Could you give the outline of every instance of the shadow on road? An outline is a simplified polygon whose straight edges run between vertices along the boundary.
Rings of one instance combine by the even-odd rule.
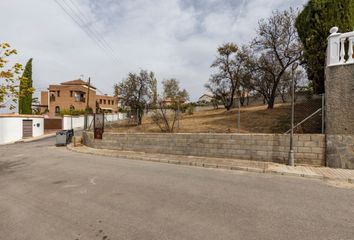
[[[13,173],[18,169],[25,166],[26,165],[23,161],[19,160],[15,161],[10,161],[0,162],[0,174],[5,172],[6,173]]]

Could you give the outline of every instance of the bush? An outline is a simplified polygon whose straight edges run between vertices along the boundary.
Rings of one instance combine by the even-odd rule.
[[[81,110],[69,109],[63,109],[60,113],[61,116],[67,115],[76,116],[83,115],[87,112],[85,110]],[[89,114],[89,111],[88,112]]]
[[[125,108],[119,107],[118,112],[121,113],[126,113],[129,111]]]
[[[195,110],[195,106],[192,104],[190,104],[187,109],[187,114],[192,115],[193,115]]]

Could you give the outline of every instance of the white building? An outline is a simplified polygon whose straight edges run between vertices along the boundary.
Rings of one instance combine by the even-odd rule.
[[[33,115],[29,115],[7,114],[2,114],[0,117],[0,144],[12,143],[13,142],[26,138],[36,137],[40,136],[44,134],[44,120],[43,116]]]

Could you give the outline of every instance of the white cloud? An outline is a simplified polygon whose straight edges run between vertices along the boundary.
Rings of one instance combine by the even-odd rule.
[[[180,80],[182,86],[188,90],[193,100],[197,99],[204,90],[204,85],[208,79],[211,71],[210,66],[215,56],[217,46],[225,42],[234,41],[239,44],[248,42],[252,38],[259,18],[269,16],[274,9],[291,7],[301,7],[307,0],[296,1],[268,0],[210,0],[206,1],[198,0],[191,1],[183,0],[104,0],[100,1],[88,0],[64,0],[70,4],[70,1],[76,2],[89,21],[87,25],[94,26],[101,35],[111,44],[119,58],[119,62],[115,62],[110,55],[102,51],[58,6],[55,1],[31,0],[13,0],[0,2],[1,13],[0,18],[0,42],[6,41],[19,50],[18,61],[25,63],[30,56],[34,58],[33,66],[34,84],[39,90],[45,88],[51,83],[57,83],[76,78],[82,74],[86,77],[91,76],[93,82],[98,88],[107,93],[112,93],[112,85],[126,76],[129,71],[139,71],[139,69],[147,69],[155,72],[160,81],[166,78],[176,78]]]

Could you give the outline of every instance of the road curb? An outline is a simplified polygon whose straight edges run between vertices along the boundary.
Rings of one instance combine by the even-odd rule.
[[[14,142],[12,143],[9,144],[21,143],[24,143],[33,142],[49,138],[56,136],[56,133],[50,133],[52,134],[48,134],[33,138],[26,139],[22,139]]]
[[[75,152],[80,153],[103,156],[124,158],[132,160],[150,161],[153,162],[166,163],[178,165],[193,166],[197,167],[210,168],[217,168],[229,170],[243,171],[255,173],[259,173],[279,175],[294,177],[298,177],[326,181],[330,180],[344,182],[354,184],[354,178],[347,178],[349,179],[332,177],[316,174],[311,174],[291,172],[281,171],[276,170],[272,169],[267,169],[251,167],[247,167],[231,165],[216,164],[210,163],[197,162],[192,160],[192,156],[188,156],[189,161],[184,161],[169,159],[161,159],[149,157],[145,157],[141,155],[136,155],[132,156],[128,154],[122,154],[110,152],[101,152],[101,153],[79,149],[79,147],[75,147],[71,144],[66,146],[68,150]],[[85,148],[90,149],[86,145]]]

